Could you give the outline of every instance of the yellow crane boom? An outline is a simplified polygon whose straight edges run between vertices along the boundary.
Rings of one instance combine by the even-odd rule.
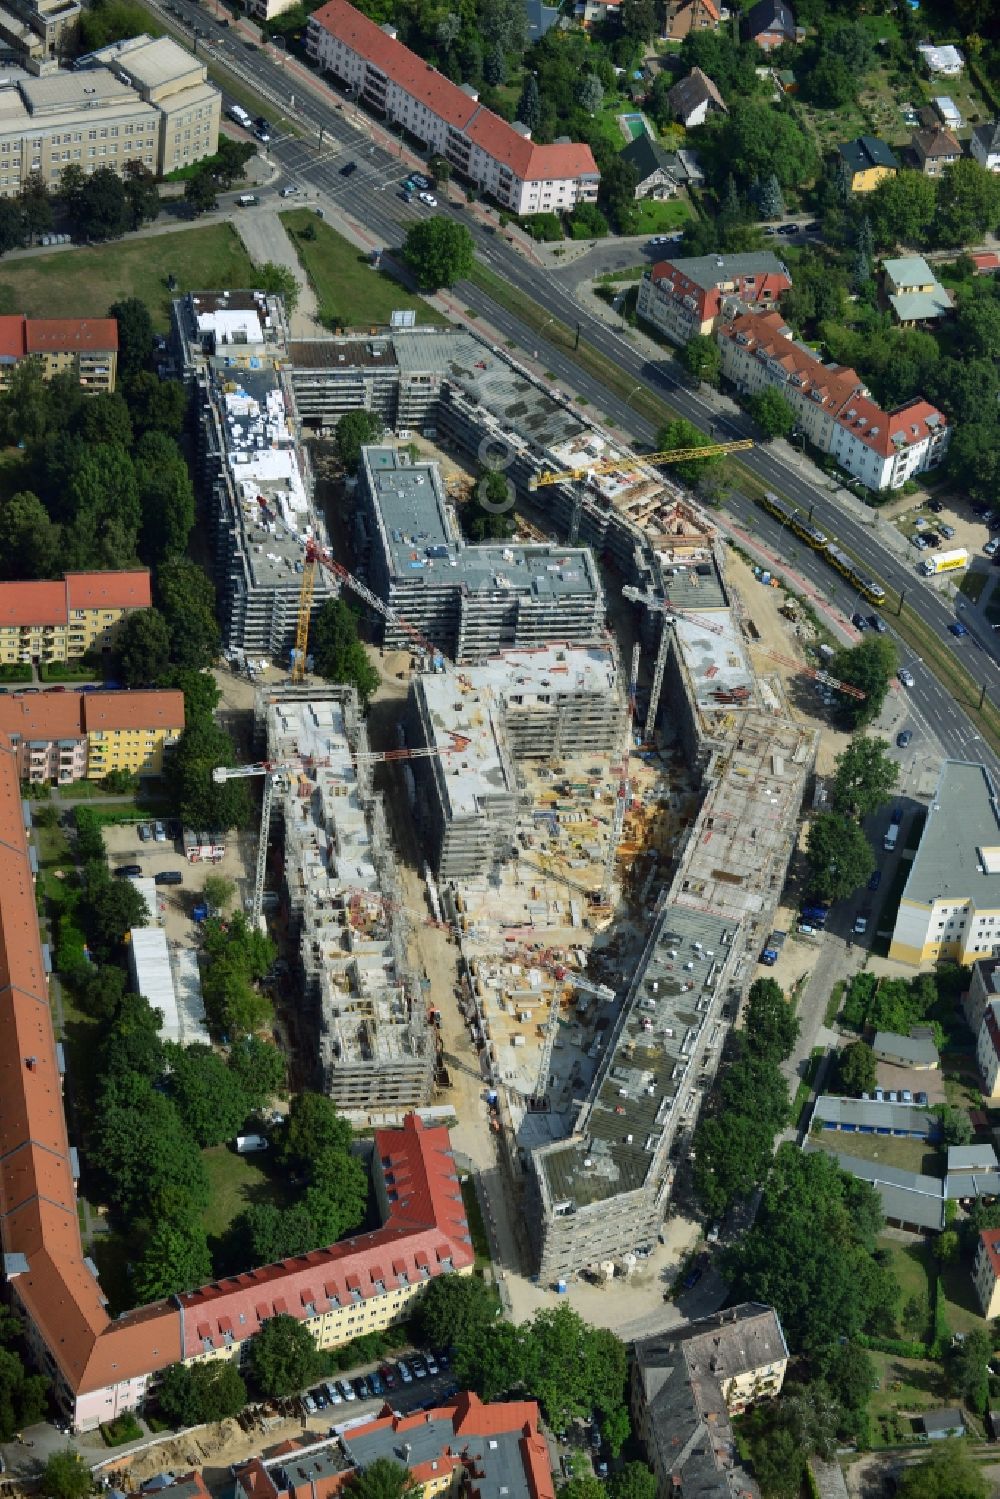
[[[642,465],[665,465],[692,460],[707,459],[748,450],[754,447],[753,439],[741,439],[720,444],[641,455],[636,455],[634,459],[619,458],[591,463],[578,467],[560,471],[543,471],[530,480],[529,488],[533,490],[558,483],[582,480],[593,474],[627,471],[630,467]]]

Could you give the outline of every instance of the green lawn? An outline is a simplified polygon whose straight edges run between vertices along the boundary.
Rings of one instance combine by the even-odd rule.
[[[813,1143],[833,1153],[842,1153],[867,1161],[877,1161],[884,1165],[938,1177],[943,1177],[944,1157],[935,1147],[925,1147],[922,1141],[900,1137],[861,1134],[856,1132],[824,1130],[812,1136]]]
[[[948,1392],[940,1365],[928,1360],[917,1360],[873,1352],[869,1354],[875,1366],[880,1385],[872,1396],[869,1408],[874,1419],[896,1412],[917,1412],[942,1405]]]
[[[985,571],[966,571],[960,580],[959,590],[963,595],[977,603],[990,579],[990,574]]]
[[[420,296],[409,292],[386,273],[371,268],[367,255],[358,250],[308,209],[296,209],[280,214],[281,219],[293,240],[300,262],[316,293],[322,321],[332,326],[361,327],[368,325],[388,325],[393,310],[414,310],[420,323],[441,324],[448,321]],[[301,233],[309,225],[315,232],[315,238],[305,239]]]
[[[8,263],[0,269],[0,312],[23,312],[32,317],[103,316],[113,301],[134,296],[146,301],[158,331],[168,330],[171,294],[166,287],[167,276],[172,273],[178,282],[178,294],[189,290],[246,287],[254,283],[253,265],[231,225],[216,224],[184,229],[150,239],[138,239],[91,247],[77,247]]]
[[[935,1272],[928,1242],[906,1243],[884,1234],[878,1241],[878,1249],[887,1252],[891,1258],[891,1268],[900,1286],[901,1292],[896,1311],[896,1337],[908,1339],[927,1338],[931,1332],[932,1295]],[[902,1317],[904,1309],[910,1301],[918,1302],[923,1319],[920,1326],[904,1324]]]
[[[974,1331],[989,1331],[989,1324],[982,1315],[973,1284],[970,1260],[961,1259],[944,1267],[941,1273],[942,1285],[945,1297],[948,1326],[952,1332],[968,1333]]]
[[[639,219],[634,232],[655,234],[682,230],[692,215],[688,202],[675,198],[664,202],[645,200],[640,205]]]
[[[285,1203],[288,1191],[275,1176],[273,1166],[270,1170],[263,1167],[261,1155],[240,1156],[226,1144],[203,1151],[202,1156],[209,1179],[210,1201],[204,1216],[205,1228],[210,1238],[222,1235],[237,1215],[252,1205],[265,1202]]]

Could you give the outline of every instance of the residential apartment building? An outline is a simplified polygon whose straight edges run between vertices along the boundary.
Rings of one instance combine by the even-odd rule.
[[[792,284],[787,268],[771,251],[726,256],[711,255],[659,262],[643,274],[638,290],[637,313],[677,345],[684,345],[694,336],[710,334],[724,311],[754,309],[765,311],[776,308],[780,297]]]
[[[973,1274],[977,1295],[985,1317],[990,1321],[1000,1314],[1000,1229],[988,1229],[980,1232]]]
[[[0,582],[0,664],[45,663],[76,660],[93,650],[108,650],[113,646],[120,624],[132,611],[151,607],[150,577],[148,570],[67,574],[61,581]]]
[[[744,1303],[675,1330],[635,1342],[630,1395],[634,1429],[643,1444],[662,1493],[677,1491],[699,1495],[699,1499],[732,1499],[732,1495],[756,1496],[760,1491],[740,1462],[731,1418],[761,1400],[776,1397],[781,1391],[790,1354],[775,1310],[755,1303]]]
[[[0,194],[13,197],[32,173],[40,174],[47,185],[56,189],[66,166],[74,165],[87,175],[104,166],[121,174],[130,162],[139,162],[155,175],[165,173],[212,155],[217,150],[221,95],[207,80],[207,68],[169,38],[152,41],[143,36],[104,52],[118,51],[126,62],[94,55],[72,71],[58,70],[0,87]]]
[[[948,759],[942,767],[936,790],[900,901],[888,956],[911,965],[938,960],[970,964],[1000,956],[1000,808],[992,775],[983,765]]]
[[[795,339],[778,312],[763,314],[742,314],[720,325],[716,335],[722,356],[722,372],[743,395],[751,395],[769,387],[778,389],[795,411],[802,430],[817,448],[832,455],[845,470],[874,490],[897,489],[916,474],[937,466],[945,455],[951,430],[943,413],[919,398],[887,413],[872,400],[856,371],[847,367],[824,364],[809,347]]]
[[[434,1082],[435,1044],[419,982],[407,955],[408,927],[395,859],[381,799],[373,790],[364,720],[353,688],[267,688],[258,705],[265,729],[268,758],[278,763],[301,762],[300,771],[274,779],[273,806],[283,832],[283,852],[280,863],[288,906],[289,947],[298,950],[307,1015],[316,1016],[316,1050],[325,1090],[343,1112],[361,1116],[366,1124],[371,1116],[429,1104]]]
[[[19,63],[33,73],[41,72],[46,65],[71,52],[76,36],[76,30],[82,7],[77,0],[6,0],[0,10],[0,41],[14,52]]]
[[[237,1499],[332,1499],[373,1463],[381,1460],[405,1464],[413,1490],[422,1496],[467,1494],[473,1499],[556,1499],[547,1444],[539,1429],[539,1408],[533,1401],[482,1403],[474,1393],[462,1392],[446,1403],[402,1416],[387,1404],[371,1418],[351,1422],[338,1434],[316,1441],[306,1437],[268,1458],[255,1457],[234,1470]]]
[[[27,357],[39,360],[45,379],[68,373],[74,376],[82,388],[91,391],[113,392],[116,381],[119,339],[116,319],[30,319],[22,315],[0,316],[0,389],[7,384],[14,369]]]
[[[888,143],[866,134],[837,146],[840,168],[850,192],[865,193],[874,190],[880,182],[896,175],[899,169],[899,162]]]
[[[1000,1000],[993,999],[988,1004],[976,1037],[976,1058],[979,1071],[983,1098],[991,1104],[1000,1098]]]
[[[428,863],[443,880],[485,875],[510,858],[514,842],[518,795],[517,762],[522,759],[560,760],[564,756],[592,755],[610,761],[622,746],[625,704],[616,654],[612,645],[588,646],[552,645],[534,649],[505,651],[479,666],[421,673],[411,679],[408,713],[411,742],[418,747],[439,748],[441,754],[412,761],[416,814]]]
[[[570,210],[579,202],[596,202],[600,174],[589,146],[565,141],[542,146],[531,141],[529,129],[520,124],[512,125],[480,104],[475,89],[457,86],[398,41],[394,27],[377,25],[345,0],[330,0],[311,15],[306,35],[307,52],[322,70],[333,74],[365,105],[446,158],[460,175],[515,214]]]
[[[66,785],[82,779],[98,780],[113,770],[124,770],[143,777],[161,775],[166,752],[177,742],[184,727],[184,703],[181,691],[145,690],[85,693],[73,690],[57,693],[24,694],[12,692],[0,695],[0,732],[6,735],[16,753],[21,779],[30,783]]]
[[[371,589],[441,653],[458,663],[475,662],[509,647],[540,646],[556,639],[576,644],[604,641],[605,598],[593,554],[587,549],[541,545],[465,544],[449,512],[437,465],[411,462],[407,452],[388,447],[363,448],[358,491],[369,544],[368,567]],[[386,648],[411,648],[412,635],[399,624],[387,619],[383,636]]]

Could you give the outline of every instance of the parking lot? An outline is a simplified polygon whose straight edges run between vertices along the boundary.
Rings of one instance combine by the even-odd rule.
[[[152,829],[154,824],[150,821],[139,824],[108,825],[103,829],[110,870],[129,865],[139,866],[143,876],[155,877],[167,871],[178,872],[182,877],[178,884],[157,886],[158,917],[171,943],[184,946],[195,945],[196,929],[192,919],[192,909],[200,901],[206,877],[211,874],[220,875],[234,882],[237,891],[236,902],[241,904],[249,889],[248,872],[255,849],[254,839],[231,832],[225,837],[225,855],[219,863],[189,863],[182,850],[179,825],[163,822],[164,841],[157,841],[153,835],[143,839],[139,828]]]

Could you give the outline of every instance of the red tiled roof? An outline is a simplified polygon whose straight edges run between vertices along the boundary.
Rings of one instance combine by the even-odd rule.
[[[980,1232],[980,1240],[989,1260],[994,1278],[1000,1278],[1000,1229],[988,1229]]]
[[[25,319],[23,315],[0,315],[0,358],[17,359],[24,357],[26,351],[25,340]]]
[[[185,721],[183,693],[179,690],[165,690],[144,689],[138,690],[82,694],[83,721],[86,731],[126,729],[183,729]]]
[[[66,574],[68,608],[73,609],[146,608],[152,606],[149,569]]]
[[[958,140],[949,130],[942,126],[915,132],[912,138],[913,148],[925,159],[933,159],[943,157],[962,156],[962,147]]]
[[[26,319],[24,338],[27,353],[80,352],[117,352],[119,346],[117,321],[112,318],[99,319]]]
[[[919,397],[891,412],[886,412],[868,397],[852,398],[848,407],[840,412],[837,419],[839,424],[880,456],[887,458],[914,444],[924,441],[927,437],[947,426],[947,419],[937,408]]]
[[[578,143],[538,145],[486,108],[345,0],[329,0],[312,15],[312,20],[363,58],[439,117],[525,181],[549,180],[599,174],[590,147]]]
[[[0,695],[0,732],[20,735],[23,740],[83,739],[84,733],[81,724],[81,705],[84,695],[78,692],[40,693],[27,695],[8,693]]]
[[[48,625],[65,624],[68,620],[65,582],[29,581],[0,583],[0,625]]]
[[[828,366],[793,341],[780,314],[772,311],[753,314],[741,314],[719,330],[721,335],[741,344],[752,352],[760,352],[796,380],[796,389],[814,396],[818,404],[835,417],[850,402],[861,401],[864,387],[856,371],[850,368],[837,365]]]
[[[977,273],[1000,270],[1000,256],[995,252],[972,253],[971,258],[976,268]]]
[[[184,727],[183,693],[177,690],[133,690],[120,692],[84,694],[80,692],[22,694],[14,693],[0,694],[0,732],[20,735],[22,739],[52,740],[82,738],[92,730],[178,728]]]

